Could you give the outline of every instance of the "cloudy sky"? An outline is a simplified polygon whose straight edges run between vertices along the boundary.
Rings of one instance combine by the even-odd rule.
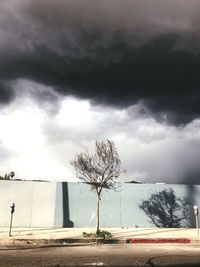
[[[95,140],[111,139],[115,142],[124,168],[127,172],[122,179],[149,182],[184,183],[199,184],[200,162],[200,17],[200,0],[100,0],[0,0],[0,175],[15,170],[16,178],[27,179],[62,180],[74,181],[76,176],[68,161],[74,158],[75,154],[94,147]]]

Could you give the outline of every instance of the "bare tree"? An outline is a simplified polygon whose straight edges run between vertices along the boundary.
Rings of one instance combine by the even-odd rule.
[[[90,184],[92,189],[96,192],[97,199],[96,210],[96,234],[98,235],[100,231],[99,226],[99,206],[101,198],[101,195],[103,188],[115,189],[118,185],[118,178],[121,172],[121,162],[116,148],[114,142],[109,140],[105,141],[96,141],[95,146],[95,154],[90,156],[88,152],[77,154],[74,160],[70,161],[70,164],[75,168],[77,177],[81,180],[85,182]]]

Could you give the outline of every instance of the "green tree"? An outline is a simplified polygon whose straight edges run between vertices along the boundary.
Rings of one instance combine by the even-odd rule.
[[[0,178],[1,179],[10,180],[14,178],[15,174],[12,170],[10,173],[6,173],[3,178],[1,175]]]

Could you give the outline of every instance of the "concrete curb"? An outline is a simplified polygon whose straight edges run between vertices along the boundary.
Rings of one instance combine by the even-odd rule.
[[[126,240],[118,239],[112,239],[94,238],[63,238],[59,239],[11,239],[6,241],[4,240],[0,240],[0,246],[13,246],[20,245],[18,246],[33,245],[38,245],[45,246],[49,245],[62,246],[77,244],[121,244],[125,244],[126,242]]]
[[[70,244],[79,243],[86,244],[91,243],[100,244],[113,243],[111,244],[118,243],[125,243],[125,240],[116,239],[112,239],[94,238],[63,238],[59,239],[28,239],[30,240],[24,239],[15,239],[15,243],[18,242],[28,242],[29,244],[33,243],[48,244]]]
[[[180,244],[195,243],[199,243],[200,240],[195,240],[187,238],[131,238],[121,239],[113,238],[109,239],[97,238],[69,238],[49,239],[33,239],[13,238],[5,241],[0,239],[0,247],[25,246],[59,246],[76,245],[80,244],[85,245],[110,244],[158,244],[175,243]]]
[[[126,241],[126,243],[134,244],[145,243],[143,244],[154,243],[152,244],[161,243],[191,243],[191,240],[188,238],[128,238]]]

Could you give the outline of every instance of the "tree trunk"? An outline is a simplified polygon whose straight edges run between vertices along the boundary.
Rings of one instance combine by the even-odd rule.
[[[99,212],[100,200],[100,196],[97,192],[97,196],[96,211],[96,233],[97,237],[100,231],[99,226]]]

